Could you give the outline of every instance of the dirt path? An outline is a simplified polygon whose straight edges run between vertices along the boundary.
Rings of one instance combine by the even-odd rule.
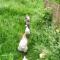
[[[51,2],[48,0],[44,0],[45,5],[44,3],[45,8],[48,7],[52,8],[53,10],[53,23],[54,25],[59,27],[60,23],[60,4],[54,3],[55,2]]]

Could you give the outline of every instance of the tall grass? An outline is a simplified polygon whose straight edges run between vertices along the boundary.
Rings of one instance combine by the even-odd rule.
[[[21,53],[19,52],[18,52],[17,48],[20,40],[24,32],[25,28],[25,21],[24,23],[25,15],[27,14],[29,15],[31,19],[30,23],[30,27],[31,33],[29,40],[29,44],[28,45],[29,47],[27,55],[28,60],[40,60],[39,54],[43,51],[41,50],[45,50],[46,51],[48,56],[47,55],[46,60],[59,60],[60,56],[59,52],[60,53],[59,49],[60,45],[59,42],[60,44],[59,38],[60,40],[60,33],[58,32],[56,32],[56,29],[55,31],[53,26],[46,26],[48,25],[44,23],[46,23],[44,17],[45,17],[44,8],[43,0],[23,0],[25,1],[21,0],[0,0],[0,60],[22,60],[22,56],[23,57]],[[59,30],[58,28],[57,30]]]

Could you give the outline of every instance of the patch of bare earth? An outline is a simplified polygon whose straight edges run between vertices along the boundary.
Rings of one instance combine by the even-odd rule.
[[[44,4],[45,8],[49,7],[52,8],[53,12],[53,23],[56,27],[60,27],[60,4],[53,2],[48,1],[50,0],[44,0]]]

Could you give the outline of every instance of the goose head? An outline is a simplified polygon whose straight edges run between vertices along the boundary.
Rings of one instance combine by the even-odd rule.
[[[26,56],[24,56],[23,60],[27,60]]]
[[[30,18],[27,14],[26,16],[26,20],[29,21],[30,21]]]

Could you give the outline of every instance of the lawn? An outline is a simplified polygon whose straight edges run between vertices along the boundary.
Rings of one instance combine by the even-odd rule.
[[[44,19],[42,17],[44,14],[44,5],[43,0],[23,0],[25,1],[21,0],[0,0],[0,60],[22,60],[23,56],[17,49],[20,39],[21,39],[25,29],[25,22],[24,22],[26,14],[28,14],[30,17],[31,18],[30,25],[31,34],[29,39],[28,46],[29,47],[28,52],[26,56],[27,56],[28,60],[41,60],[43,59],[40,59],[39,55],[42,51],[43,49],[47,54],[47,56],[44,60],[60,60],[60,40],[59,42],[60,36],[59,29],[57,29],[55,30],[53,26],[47,26],[49,25],[44,23]]]

